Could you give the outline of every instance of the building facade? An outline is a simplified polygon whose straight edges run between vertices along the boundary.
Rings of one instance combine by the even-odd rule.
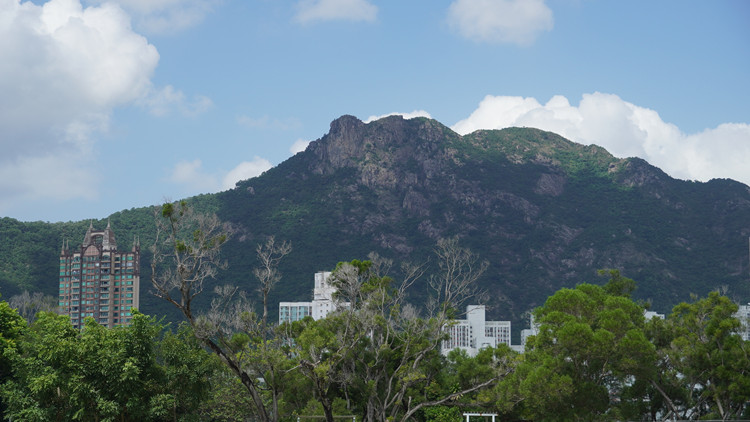
[[[314,278],[313,300],[310,302],[279,302],[279,323],[298,321],[309,315],[314,319],[317,320],[324,318],[330,313],[337,309],[337,305],[333,298],[336,288],[329,284],[329,278],[332,272],[316,272]]]
[[[94,230],[92,223],[86,232],[82,245],[76,249],[70,249],[68,244],[64,242],[60,257],[59,288],[58,305],[62,313],[69,315],[72,325],[76,328],[82,328],[85,318],[91,317],[101,325],[111,328],[120,325],[129,325],[132,319],[132,310],[139,307],[140,255],[140,247],[138,241],[134,240],[131,251],[119,251],[109,222],[105,230]]]
[[[475,356],[481,348],[490,347],[495,347],[500,344],[504,344],[511,346],[511,321],[486,321],[485,318],[486,309],[484,305],[468,305],[466,309],[466,319],[452,321],[446,328],[449,338],[441,343],[441,351],[444,355],[455,349],[462,349],[466,351],[469,356]]]

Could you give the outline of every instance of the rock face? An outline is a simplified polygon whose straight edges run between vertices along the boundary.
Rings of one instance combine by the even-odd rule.
[[[490,295],[490,315],[518,320],[524,312],[541,304],[554,290],[582,282],[604,282],[595,276],[598,269],[615,268],[640,283],[635,296],[653,301],[655,309],[664,312],[691,293],[702,294],[724,284],[745,300],[750,299],[748,278],[747,239],[750,234],[750,193],[747,186],[732,181],[690,182],[676,180],[640,159],[618,159],[600,147],[578,145],[550,132],[525,128],[476,132],[462,137],[433,119],[392,116],[366,124],[351,115],[332,121],[329,133],[310,144],[306,150],[258,178],[246,181],[222,196],[225,217],[259,235],[270,234],[293,241],[296,262],[316,262],[323,267],[301,269],[293,276],[302,281],[315,270],[330,269],[339,261],[365,257],[372,250],[398,261],[425,261],[438,238],[453,236],[491,262],[490,269],[481,282]]]

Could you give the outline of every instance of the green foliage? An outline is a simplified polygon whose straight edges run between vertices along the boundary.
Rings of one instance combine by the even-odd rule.
[[[191,416],[209,391],[206,377],[215,370],[210,357],[182,331],[176,335],[168,334],[162,341],[157,342],[163,327],[155,319],[139,314],[134,315],[132,326],[107,329],[88,319],[81,333],[72,328],[68,318],[50,313],[42,313],[21,339],[14,353],[6,353],[12,363],[12,375],[2,386],[2,399],[7,406],[6,417],[16,420],[78,420],[127,421],[171,420]]]
[[[424,422],[453,422],[461,420],[463,418],[461,410],[457,407],[441,406],[436,406],[432,407],[428,407],[423,410]]]
[[[661,389],[667,410],[685,418],[705,417],[727,419],[742,415],[750,396],[750,353],[748,349],[748,342],[744,342],[737,333],[741,323],[733,316],[738,307],[726,297],[712,291],[707,297],[695,300],[691,303],[681,303],[675,307],[665,323],[656,320],[650,328],[653,341],[662,346],[659,376],[656,382]]]
[[[643,308],[623,294],[623,285],[629,285],[619,278],[619,274],[613,273],[613,280],[604,288],[584,283],[573,289],[561,289],[547,300],[544,306],[534,311],[535,320],[540,323],[539,334],[532,339],[517,374],[518,395],[535,400],[524,400],[524,412],[535,419],[584,419],[616,414],[625,402],[623,394],[631,388],[634,380],[647,379],[653,374],[656,351],[644,334]]]

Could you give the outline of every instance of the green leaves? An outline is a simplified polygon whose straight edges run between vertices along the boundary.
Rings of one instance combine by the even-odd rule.
[[[659,379],[661,390],[673,390],[671,394],[664,393],[673,405],[673,411],[681,416],[710,415],[725,419],[739,415],[750,397],[750,358],[747,344],[736,334],[740,324],[734,315],[738,308],[732,301],[716,292],[711,292],[707,297],[690,303],[676,305],[665,324],[654,324],[652,330],[654,339],[664,346],[660,371],[669,375]]]
[[[12,356],[12,378],[2,385],[2,398],[8,406],[6,416],[21,420],[154,420],[154,415],[164,415],[166,397],[171,398],[170,415],[177,416],[194,412],[209,390],[206,378],[216,367],[207,365],[211,357],[194,342],[184,341],[191,338],[181,334],[177,345],[174,335],[169,334],[160,342],[162,327],[155,319],[135,313],[132,326],[107,329],[89,319],[81,333],[73,329],[67,317],[43,312],[23,338],[19,339],[17,350]]]
[[[535,319],[540,323],[539,334],[533,339],[519,371],[520,377],[518,387],[521,397],[535,398],[524,402],[525,413],[534,418],[545,419],[554,414],[561,418],[579,418],[613,412],[623,403],[619,395],[630,388],[634,380],[647,375],[656,358],[655,349],[643,333],[643,308],[628,298],[628,284],[613,271],[612,276],[614,281],[603,288],[595,285],[582,284],[573,289],[562,289],[548,299],[544,306],[534,311]]]

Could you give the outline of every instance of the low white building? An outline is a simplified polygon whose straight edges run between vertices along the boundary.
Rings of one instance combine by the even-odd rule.
[[[336,289],[328,283],[331,272],[317,272],[314,276],[313,300],[310,302],[279,302],[279,323],[298,321],[309,315],[316,320],[324,318],[331,312],[335,311],[337,307],[333,299]]]
[[[475,356],[480,349],[487,347],[495,347],[500,344],[505,344],[511,347],[511,325],[510,321],[485,321],[485,314],[486,309],[484,305],[468,305],[466,309],[466,319],[456,320],[452,321],[445,329],[449,335],[449,339],[443,341],[441,348],[441,353],[445,355],[452,350],[459,348],[465,350],[469,356]]]
[[[535,322],[533,314],[529,314],[529,328],[521,330],[521,345],[519,346],[520,350],[516,350],[522,353],[525,351],[527,340],[530,336],[534,336],[538,335],[539,331],[539,324]]]
[[[644,311],[644,316],[646,321],[648,321],[652,319],[652,318],[656,318],[665,319],[665,314],[658,313],[654,311]]]

